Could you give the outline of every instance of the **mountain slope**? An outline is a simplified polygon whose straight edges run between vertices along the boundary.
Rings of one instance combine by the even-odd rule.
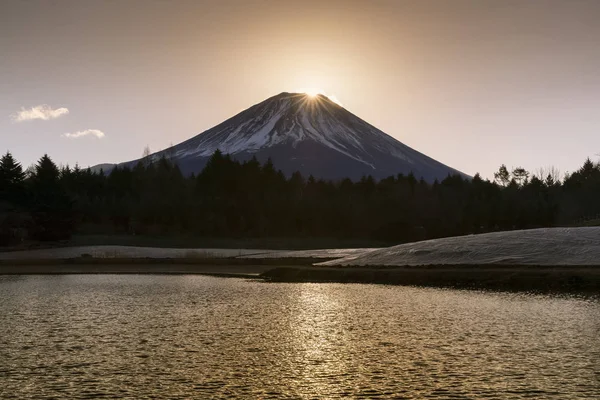
[[[358,179],[365,175],[382,178],[400,173],[408,174],[412,171],[418,179],[422,176],[426,180],[443,179],[449,174],[460,173],[403,144],[364,121],[322,95],[314,97],[296,93],[281,93],[247,109],[211,129],[168,149],[151,155],[153,160],[166,156],[178,163],[184,173],[196,173],[202,170],[208,159],[217,149],[241,161],[256,157],[261,161],[271,158],[275,166],[288,175],[299,170],[304,176],[313,175],[318,178],[333,179],[349,178]],[[132,165],[138,160],[124,164]]]

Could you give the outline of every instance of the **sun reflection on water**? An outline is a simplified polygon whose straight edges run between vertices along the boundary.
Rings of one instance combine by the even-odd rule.
[[[78,398],[84,392],[92,397],[131,398],[409,398],[546,398],[550,399],[593,398],[600,388],[596,377],[600,353],[597,339],[600,303],[576,299],[370,285],[318,284],[280,284],[190,276],[74,276],[65,277],[0,278],[0,398]]]
[[[332,393],[332,381],[340,383],[345,378],[354,375],[357,371],[356,366],[352,364],[351,347],[347,329],[343,317],[349,310],[343,294],[329,286],[314,284],[303,284],[296,293],[295,300],[294,312],[290,317],[288,335],[288,340],[293,344],[294,364],[298,366],[298,378],[296,382],[302,386],[309,385],[315,393]]]

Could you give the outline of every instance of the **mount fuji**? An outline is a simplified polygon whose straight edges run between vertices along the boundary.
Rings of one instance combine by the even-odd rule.
[[[317,178],[337,180],[344,178],[356,180],[368,174],[378,179],[401,173],[406,175],[412,172],[417,179],[422,178],[430,182],[436,179],[442,180],[450,174],[465,175],[407,146],[364,121],[323,95],[312,96],[301,93],[289,93],[283,92],[249,108],[216,126],[188,140],[162,151],[149,155],[150,160],[156,160],[164,156],[177,163],[184,174],[198,173],[203,169],[211,155],[217,150],[243,162],[254,157],[263,162],[270,158],[277,169],[281,169],[288,176],[297,170],[307,177],[311,175]],[[118,165],[131,167],[140,160],[135,160]]]

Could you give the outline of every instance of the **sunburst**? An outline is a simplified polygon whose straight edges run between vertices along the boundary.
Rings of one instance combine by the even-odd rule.
[[[328,99],[342,107],[343,107],[343,105],[335,95],[328,95],[324,90],[314,87],[308,87],[310,88],[305,88],[297,89],[296,92],[306,94],[309,98],[313,99],[318,97],[320,95],[327,97]]]

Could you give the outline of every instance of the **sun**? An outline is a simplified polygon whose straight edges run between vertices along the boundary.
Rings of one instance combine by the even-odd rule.
[[[343,105],[335,95],[329,95],[322,89],[321,89],[314,87],[308,87],[310,88],[305,88],[297,89],[296,92],[299,93],[303,93],[310,97],[311,98],[315,98],[320,95],[327,97],[330,100],[342,107],[343,107]]]
[[[303,88],[298,90],[299,92],[304,93],[311,97],[315,97],[319,95],[320,94],[325,95],[324,91],[320,89],[316,88]]]

